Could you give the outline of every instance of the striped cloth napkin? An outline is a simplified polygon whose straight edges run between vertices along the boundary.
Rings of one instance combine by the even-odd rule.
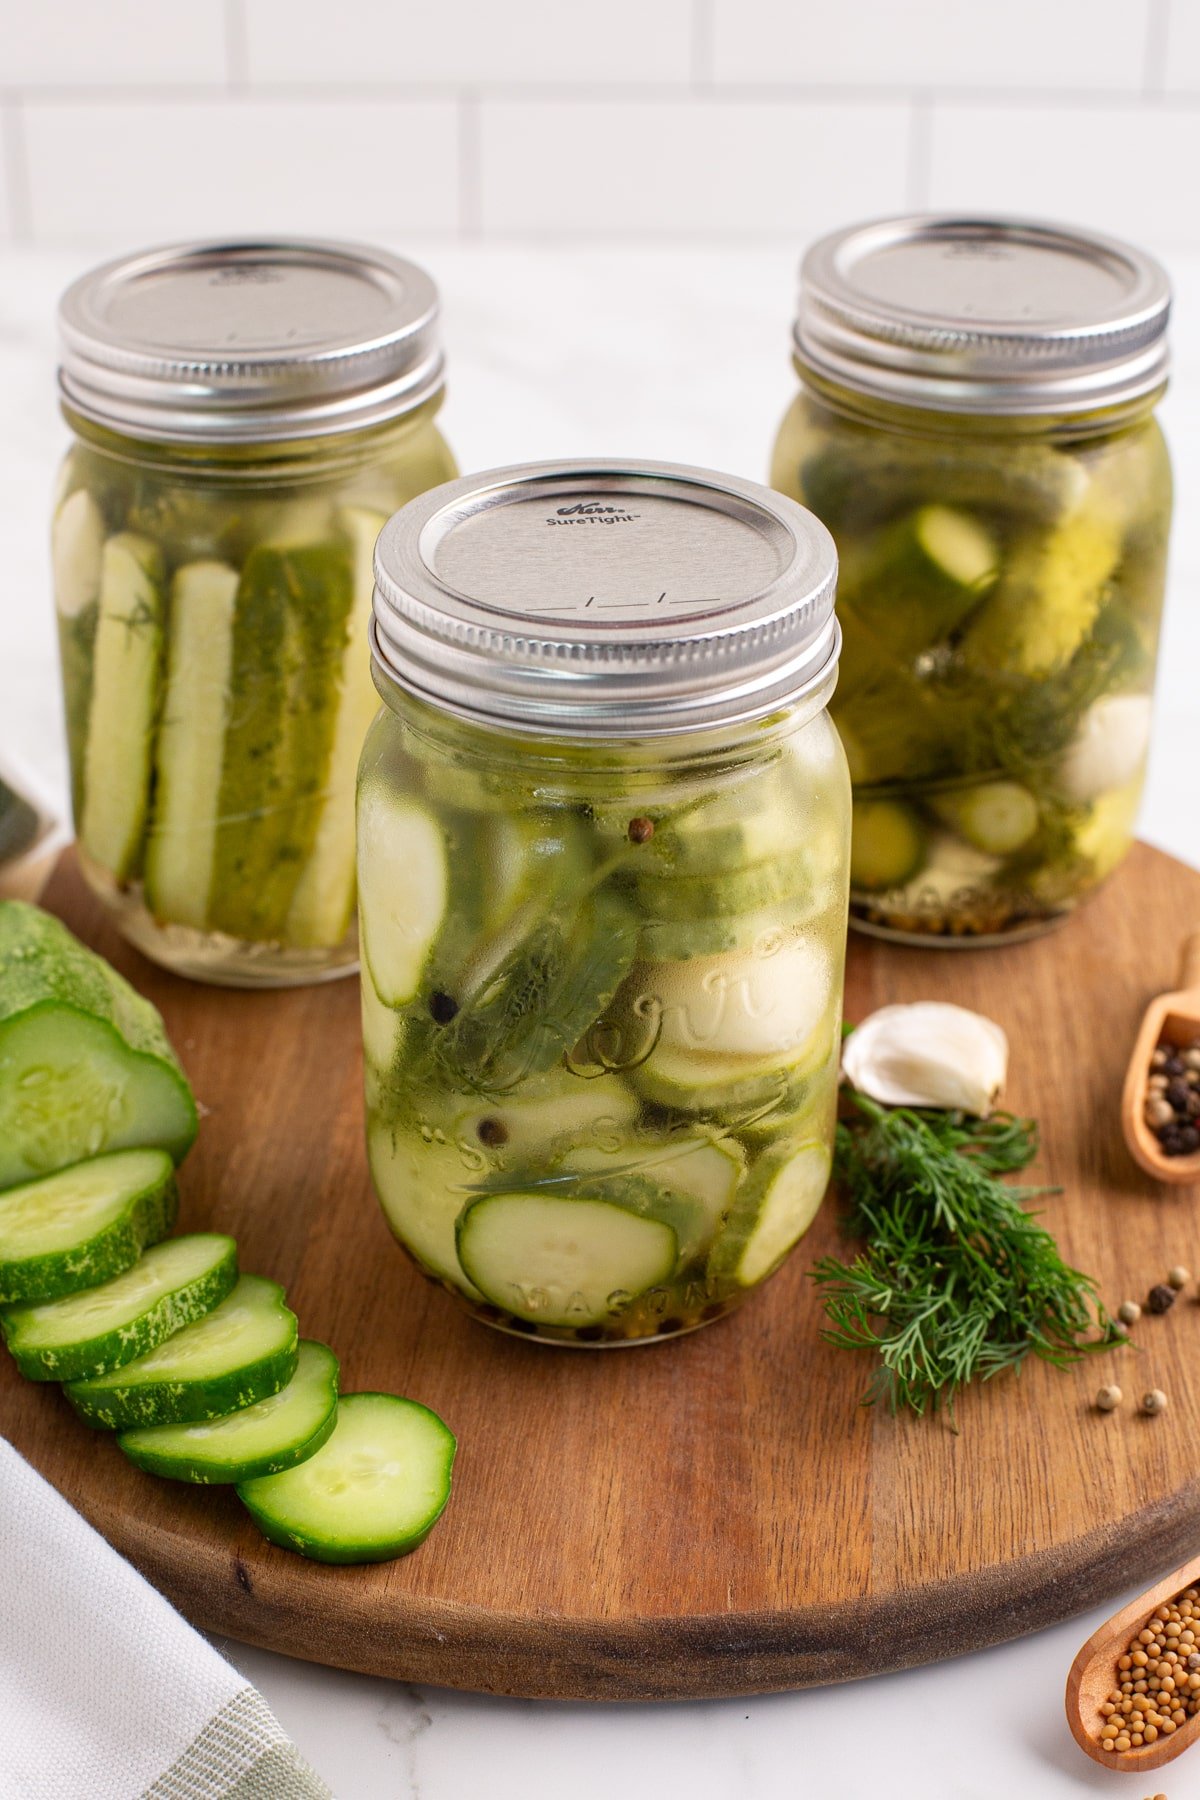
[[[309,1769],[260,1696],[6,1441],[0,1438],[0,1747],[0,1800],[332,1800],[331,1790]]]

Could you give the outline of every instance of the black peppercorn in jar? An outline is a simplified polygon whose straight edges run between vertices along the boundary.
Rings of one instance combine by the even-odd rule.
[[[845,759],[826,710],[837,671],[834,543],[811,513],[755,484],[663,464],[535,465],[459,481],[413,502],[385,526],[376,551],[375,669],[384,705],[368,736],[359,776],[358,837],[368,1149],[374,1185],[393,1231],[420,1266],[489,1324],[542,1340],[599,1345],[666,1338],[722,1316],[775,1271],[813,1221],[829,1181],[839,1065],[850,802]]]
[[[396,507],[456,472],[435,422],[444,383],[436,288],[420,268],[370,247],[323,242],[172,245],[98,267],[69,288],[60,304],[62,407],[75,439],[59,481],[52,544],[76,826],[84,872],[127,936],[156,961],[197,978],[247,985],[307,982],[355,967],[353,789],[358,752],[378,702],[365,665],[375,536]]]
[[[781,426],[773,460],[773,485],[812,508],[832,529],[840,555],[838,610],[845,638],[835,713],[855,782],[851,918],[863,928],[923,942],[1001,941],[1044,928],[1084,898],[1119,862],[1131,843],[1145,767],[1171,505],[1170,463],[1153,411],[1166,385],[1169,282],[1156,261],[1130,246],[1067,228],[1001,219],[926,216],[885,220],[842,231],[815,243],[803,260],[794,357],[803,387]]]

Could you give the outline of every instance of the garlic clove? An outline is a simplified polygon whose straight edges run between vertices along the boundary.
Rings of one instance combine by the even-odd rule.
[[[1139,775],[1146,760],[1150,739],[1152,701],[1146,694],[1105,695],[1089,708],[1059,767],[1059,781],[1064,795],[1080,805],[1096,800],[1101,795],[1126,785]]]
[[[1005,1083],[1008,1059],[1008,1039],[1000,1026],[982,1015],[948,1003],[922,1002],[883,1007],[870,1015],[849,1036],[843,1049],[842,1072],[855,1089],[882,1104],[959,1110],[985,1118],[991,1112]]]

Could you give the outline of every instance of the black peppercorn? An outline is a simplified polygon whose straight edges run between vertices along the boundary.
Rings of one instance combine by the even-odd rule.
[[[487,1148],[499,1148],[508,1142],[509,1135],[508,1128],[501,1119],[493,1117],[485,1117],[478,1122],[476,1129],[477,1135],[481,1143]]]
[[[1155,1314],[1163,1314],[1173,1305],[1176,1297],[1175,1290],[1168,1285],[1160,1283],[1151,1289],[1147,1301],[1148,1310]]]
[[[442,1025],[450,1023],[456,1016],[459,1010],[458,1003],[449,995],[438,989],[430,995],[428,1004],[430,1013],[435,1022]]]
[[[650,818],[643,816],[637,816],[630,821],[627,830],[627,834],[630,841],[637,845],[645,844],[653,837],[655,828],[654,823]]]

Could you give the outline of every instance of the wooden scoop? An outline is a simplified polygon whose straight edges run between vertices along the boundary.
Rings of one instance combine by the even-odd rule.
[[[1188,1046],[1200,1039],[1200,929],[1187,938],[1182,954],[1178,990],[1160,996],[1148,1006],[1138,1035],[1126,1077],[1122,1100],[1122,1123],[1128,1148],[1139,1165],[1157,1180],[1173,1183],[1200,1182],[1200,1151],[1184,1156],[1167,1156],[1144,1118],[1152,1052],[1161,1040],[1177,1046]]]
[[[1189,1587],[1200,1585],[1200,1557],[1196,1557],[1125,1607],[1100,1627],[1079,1650],[1068,1675],[1065,1700],[1068,1725],[1077,1743],[1092,1759],[1110,1769],[1129,1772],[1155,1769],[1178,1756],[1200,1738],[1200,1713],[1189,1719],[1170,1735],[1160,1735],[1153,1743],[1118,1753],[1101,1749],[1099,1733],[1104,1721],[1098,1708],[1120,1681],[1116,1662],[1158,1606]]]

